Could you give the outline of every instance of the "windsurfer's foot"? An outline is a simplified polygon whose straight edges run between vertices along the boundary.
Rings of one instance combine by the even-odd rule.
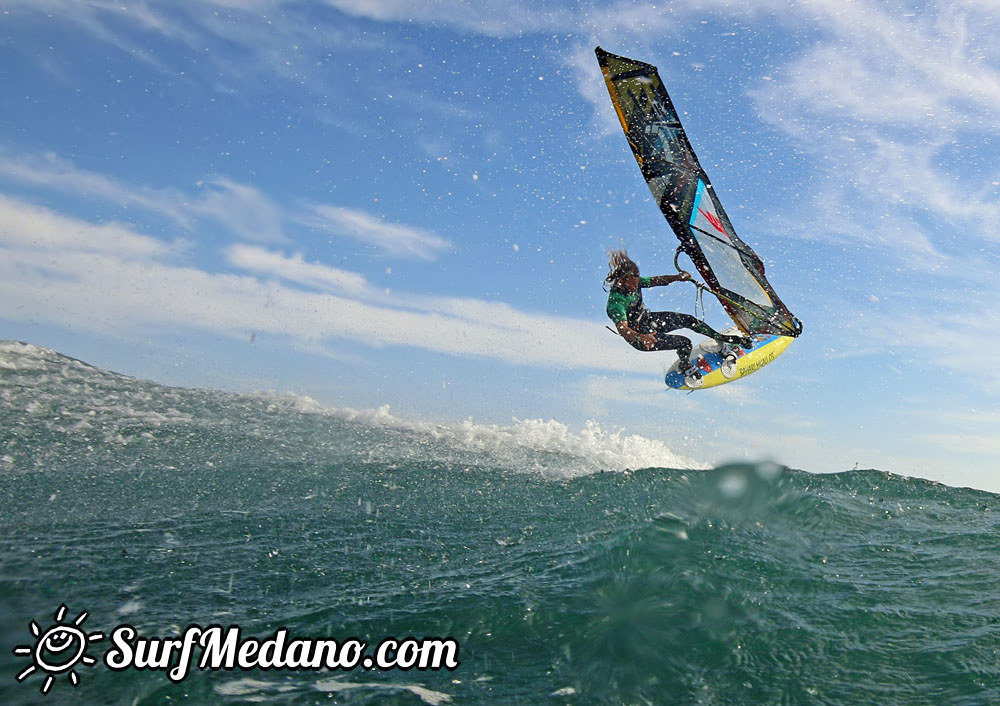
[[[735,347],[737,343],[728,339],[721,339],[717,341],[719,346],[718,354],[721,359],[725,360],[729,358],[735,359],[737,357],[737,353]]]
[[[722,345],[730,344],[739,346],[745,349],[750,349],[753,345],[753,338],[746,336],[728,336],[720,340],[723,341]]]

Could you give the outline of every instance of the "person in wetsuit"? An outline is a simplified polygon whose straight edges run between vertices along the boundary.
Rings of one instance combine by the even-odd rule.
[[[748,348],[753,344],[748,337],[723,335],[692,315],[676,312],[649,312],[643,304],[641,290],[645,288],[668,285],[678,281],[691,281],[691,276],[687,273],[649,277],[641,277],[636,263],[630,259],[625,249],[609,251],[609,273],[605,281],[610,287],[606,310],[609,317],[615,324],[618,333],[633,347],[642,351],[676,350],[681,362],[681,370],[685,376],[701,377],[697,366],[689,363],[692,347],[692,341],[686,337],[669,333],[681,329],[688,329],[714,339],[722,344],[741,345]]]

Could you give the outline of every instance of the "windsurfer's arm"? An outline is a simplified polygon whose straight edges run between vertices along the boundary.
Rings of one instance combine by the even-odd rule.
[[[647,350],[652,350],[656,343],[656,338],[654,334],[642,334],[630,327],[625,319],[615,322],[617,330],[622,337],[631,344],[638,342]]]
[[[657,286],[665,286],[678,281],[691,281],[691,275],[686,272],[682,272],[675,275],[665,275],[650,277],[648,286],[654,287]]]

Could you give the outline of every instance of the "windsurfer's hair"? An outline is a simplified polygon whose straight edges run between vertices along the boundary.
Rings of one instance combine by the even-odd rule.
[[[623,247],[619,249],[612,249],[608,251],[609,265],[609,273],[604,281],[608,284],[614,284],[622,277],[628,275],[638,275],[639,269],[637,265],[628,255],[626,249]]]

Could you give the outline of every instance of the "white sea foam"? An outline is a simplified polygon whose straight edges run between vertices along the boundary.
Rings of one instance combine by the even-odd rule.
[[[467,462],[476,463],[477,457],[490,465],[507,466],[521,470],[538,470],[566,476],[584,475],[602,471],[625,471],[651,467],[701,469],[709,466],[675,453],[662,441],[620,431],[607,431],[592,419],[576,432],[561,421],[536,419],[513,420],[511,425],[485,424],[469,420],[453,423],[442,423],[398,418],[392,414],[388,405],[371,410],[325,407],[309,397],[287,394],[279,397],[281,405],[308,414],[324,414],[372,426],[409,433],[430,442],[437,442],[436,449],[446,448],[467,454]]]
[[[327,406],[306,395],[265,393],[242,395],[213,391],[166,387],[105,371],[39,346],[6,341],[0,343],[0,368],[30,375],[28,384],[0,392],[0,399],[57,433],[68,436],[90,434],[110,445],[128,444],[155,429],[190,425],[232,427],[234,419],[245,433],[267,437],[276,424],[295,424],[300,415],[326,417],[348,423],[362,432],[346,438],[355,444],[343,452],[364,453],[365,460],[389,463],[424,462],[507,469],[570,478],[602,471],[620,472],[649,467],[696,469],[708,466],[675,453],[662,441],[603,427],[593,420],[576,429],[554,419],[513,419],[508,425],[473,421],[441,422],[396,417],[388,405],[366,410]]]
[[[277,684],[272,682],[249,678],[242,678],[215,685],[214,689],[219,695],[241,697],[244,701],[260,703],[272,700],[269,694],[274,693],[285,693],[295,690],[294,686],[287,684]]]
[[[376,690],[385,692],[406,691],[419,698],[422,702],[431,706],[440,706],[451,701],[451,696],[445,693],[431,690],[419,685],[359,683],[346,682],[339,679],[326,679],[316,683],[315,688],[320,691],[328,693],[346,692],[357,689]]]
[[[49,369],[53,364],[69,368],[98,370],[78,360],[60,354],[50,349],[41,346],[15,341],[0,341],[0,369],[20,371],[41,370]]]

